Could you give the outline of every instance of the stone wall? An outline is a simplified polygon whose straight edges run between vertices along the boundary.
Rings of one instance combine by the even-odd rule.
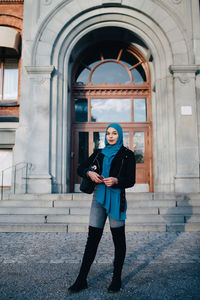
[[[153,132],[154,180],[154,190],[161,192],[199,192],[199,106],[197,102],[196,73],[199,68],[200,51],[199,42],[199,2],[195,0],[190,1],[184,0],[86,0],[57,1],[49,0],[26,0],[24,6],[24,19],[22,81],[20,125],[18,129],[15,150],[15,162],[24,160],[34,165],[30,178],[30,192],[52,192],[52,181],[57,192],[69,192],[70,168],[70,83],[71,69],[79,51],[78,47],[85,47],[79,41],[98,28],[114,27],[123,28],[139,37],[145,44],[150,51],[153,60],[149,62],[152,80],[152,110]]]

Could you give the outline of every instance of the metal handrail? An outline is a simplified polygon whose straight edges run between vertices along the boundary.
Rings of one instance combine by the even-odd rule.
[[[2,177],[1,180],[2,185],[1,186],[1,200],[3,200],[3,192],[4,188],[3,190],[4,176],[4,172],[10,169],[13,169],[14,167],[14,173],[13,188],[13,192],[15,195],[16,187],[16,178],[17,166],[24,164],[24,166],[19,169],[24,169],[22,168],[26,167],[25,188],[25,194],[29,193],[28,192],[28,187],[27,183],[28,175],[27,177],[28,173],[28,168],[31,168],[32,166],[32,164],[30,163],[24,162],[20,162],[16,164],[4,169],[5,170],[1,170]]]

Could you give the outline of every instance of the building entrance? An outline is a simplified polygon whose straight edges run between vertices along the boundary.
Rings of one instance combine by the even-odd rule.
[[[76,172],[77,166],[86,159],[95,149],[104,147],[104,142],[105,130],[108,124],[112,122],[117,122],[122,126],[124,134],[124,145],[135,152],[136,160],[136,183],[141,184],[148,184],[149,191],[153,191],[152,153],[152,133],[150,77],[148,64],[142,55],[134,47],[113,42],[108,42],[94,45],[85,51],[77,61],[73,71],[72,88],[72,119],[71,166],[73,175],[71,181],[71,191],[78,191],[78,187],[81,179]]]

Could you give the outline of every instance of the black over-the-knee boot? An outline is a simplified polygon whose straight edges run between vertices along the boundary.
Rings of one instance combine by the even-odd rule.
[[[70,286],[68,290],[75,293],[87,288],[88,287],[87,282],[87,276],[89,272],[91,266],[95,258],[98,246],[102,236],[103,230],[102,228],[98,228],[90,226],[89,225],[88,237],[87,242],[85,247],[85,251],[83,257],[81,267],[79,273],[79,274],[75,282],[72,286]]]
[[[109,292],[117,292],[120,290],[121,286],[121,275],[124,261],[126,253],[126,245],[125,230],[125,226],[121,226],[123,227],[113,228],[111,228],[111,231],[113,239],[115,251],[114,264],[114,268],[112,281],[108,289]]]

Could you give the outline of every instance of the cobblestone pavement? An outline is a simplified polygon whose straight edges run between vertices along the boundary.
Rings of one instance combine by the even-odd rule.
[[[200,299],[200,233],[185,232],[187,233],[127,233],[127,253],[123,271],[123,288],[119,293],[113,294],[107,293],[107,288],[110,282],[112,275],[113,247],[112,239],[110,233],[104,233],[98,251],[96,259],[92,267],[88,277],[89,288],[77,294],[70,295],[67,290],[67,286],[73,283],[79,269],[84,248],[87,237],[86,233],[6,233],[0,233],[0,299],[37,300],[43,299],[58,300],[66,299],[97,300],[111,299],[118,300],[125,300],[129,299],[140,300],[175,300]]]

